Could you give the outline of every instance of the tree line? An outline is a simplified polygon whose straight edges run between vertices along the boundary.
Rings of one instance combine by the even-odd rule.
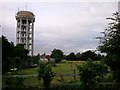
[[[55,49],[52,51],[51,58],[55,58],[56,62],[60,62],[62,58],[63,59],[74,61],[85,61],[89,59],[91,59],[95,61],[100,60],[104,57],[104,56],[105,55],[97,54],[93,51],[89,50],[81,53],[79,52],[75,54],[74,52],[69,53],[71,54],[65,55],[62,50],[58,49]]]

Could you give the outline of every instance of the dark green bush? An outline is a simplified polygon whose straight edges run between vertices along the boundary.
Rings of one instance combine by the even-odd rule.
[[[43,62],[40,62],[40,63],[38,71],[38,80],[41,80],[42,78],[43,83],[43,87],[46,88],[50,88],[51,81],[53,80],[54,74],[52,71],[52,69],[51,64]]]
[[[98,83],[99,82],[100,82],[104,74],[107,73],[108,69],[108,68],[105,64],[98,62],[93,62],[92,60],[88,60],[87,62],[86,60],[86,63],[78,65],[77,67],[79,71],[81,86],[83,88],[95,88],[95,87]]]

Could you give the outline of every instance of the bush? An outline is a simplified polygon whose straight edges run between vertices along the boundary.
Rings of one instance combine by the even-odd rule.
[[[81,83],[81,87],[86,88],[95,88],[95,84],[96,86],[98,82],[100,82],[101,79],[106,72],[107,74],[108,69],[109,68],[105,65],[101,63],[97,62],[93,62],[92,60],[88,60],[87,62],[86,60],[86,63],[78,65],[77,67],[79,71],[80,79]]]
[[[43,83],[43,87],[46,88],[50,88],[51,81],[53,80],[54,74],[52,71],[52,68],[50,64],[49,63],[41,62],[40,63],[38,71],[38,79],[41,80],[42,78]]]
[[[21,77],[7,77],[5,81],[6,88],[10,88],[8,89],[13,88],[18,88],[19,89],[24,87],[24,82],[25,78]]]

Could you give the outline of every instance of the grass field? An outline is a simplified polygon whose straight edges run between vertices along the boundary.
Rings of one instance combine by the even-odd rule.
[[[55,65],[57,66],[53,67],[52,68],[53,72],[59,74],[73,74],[74,73],[74,69],[77,74],[78,72],[76,64],[77,65],[78,65],[84,62],[82,61],[69,61],[65,63],[59,63]],[[34,67],[36,68],[31,68],[19,70],[11,73],[12,74],[18,75],[21,74],[31,75],[38,74],[37,69],[38,71],[38,67]]]
[[[56,64],[55,68],[53,65],[52,70],[52,71],[57,74],[58,74],[60,75],[56,75],[53,79],[51,83],[52,85],[52,86],[56,85],[60,86],[58,85],[67,84],[74,84],[72,83],[77,84],[79,84],[80,80],[79,76],[76,76],[75,78],[72,76],[63,76],[66,74],[78,74],[77,65],[84,63],[84,61],[69,61],[65,62],[63,64],[63,62]],[[42,81],[37,79],[37,77],[25,77],[24,81],[24,85],[32,87],[41,87],[42,85]],[[10,74],[14,75],[18,75],[22,74],[27,75],[36,75],[39,73],[37,72],[39,67],[35,67],[33,68],[29,68],[21,70],[19,70],[5,75],[10,75]],[[105,76],[104,81],[107,82],[105,81],[110,81],[110,78],[108,77],[112,77],[111,75],[113,74],[109,73]],[[12,83],[15,78],[13,78],[9,81],[13,81],[11,83],[11,85],[13,85],[17,82],[13,83]],[[4,78],[3,79],[3,85],[5,85],[5,81],[8,79]]]
[[[65,63],[60,63],[55,66],[57,67],[53,67],[53,72],[57,73],[58,74],[73,74],[75,69],[76,73],[78,72],[76,64],[77,65],[81,63],[82,62],[67,62]]]
[[[69,85],[74,88],[75,87],[79,87],[80,83],[80,78],[79,76],[73,77],[75,76],[69,76],[65,74],[79,74],[78,70],[77,69],[77,65],[82,64],[86,61],[66,61],[68,62],[63,62],[56,64],[57,65],[52,67],[52,71],[57,74],[59,75],[54,76],[54,77],[51,83],[51,87],[63,87],[67,88],[63,90],[67,90],[66,89],[68,90],[69,89]],[[32,87],[39,88],[39,89],[42,88],[43,84],[42,85],[42,80],[38,80],[38,78],[33,75],[37,75],[39,73],[37,72],[39,67],[35,67],[33,68],[29,68],[16,71],[11,73],[5,74],[6,75],[18,75],[22,74],[27,75],[32,75],[34,76],[24,77],[23,86],[24,84],[26,88]],[[104,76],[103,83],[99,84],[107,87],[109,85],[110,87],[114,87],[115,83],[114,85],[114,82],[110,82],[112,81],[112,71],[111,73],[110,69],[109,67],[109,72]],[[8,77],[3,77],[2,80],[2,84],[4,88],[7,85],[9,87],[8,85],[12,86],[13,85],[17,86],[19,84],[16,84],[16,82],[19,83],[19,82],[16,78],[12,78],[11,76],[10,80]],[[7,82],[9,79],[9,83],[8,81],[7,84],[6,85],[6,80]],[[37,89],[32,89],[35,90],[39,90]],[[105,86],[104,84],[105,81]],[[71,88],[70,90],[72,90]]]
[[[73,73],[78,74],[77,66],[75,65],[78,65],[84,62],[76,61],[67,61],[67,62],[55,64],[57,65],[54,67],[52,67],[53,72],[57,74],[75,74]],[[61,77],[61,76],[55,76],[52,82],[52,84],[68,83],[77,82],[79,81],[79,77],[77,76],[76,75],[76,79],[75,81],[73,76],[62,76],[62,79]],[[30,68],[16,71],[11,73],[12,75],[16,74],[15,75],[23,74],[28,75],[33,75],[38,74],[37,69],[38,71],[38,67],[34,67],[36,68]],[[32,85],[35,86],[33,85],[37,86],[43,82],[39,81],[38,81],[37,77],[27,77],[24,82],[25,85]],[[61,82],[60,83],[61,80],[61,79],[65,80]]]

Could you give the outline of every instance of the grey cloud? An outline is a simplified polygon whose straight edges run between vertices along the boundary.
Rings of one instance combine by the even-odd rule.
[[[35,48],[34,53],[36,54],[45,52],[50,54],[53,49],[56,48],[62,49],[65,53],[68,53],[73,51],[76,52],[82,51],[90,49],[94,49],[98,46],[98,42],[100,41],[93,39],[98,36],[100,32],[104,30],[104,29],[107,25],[108,22],[106,20],[107,17],[111,17],[112,13],[116,11],[117,9],[117,3],[101,2],[58,2],[60,3],[52,2],[47,2],[41,3],[43,2],[39,3],[28,3],[28,8],[32,8],[31,9],[35,15],[36,18],[35,23],[34,46]],[[17,10],[18,7],[23,8],[21,9],[25,8],[26,5],[24,3],[20,3],[16,2],[18,3],[9,3],[5,4],[4,2],[3,11],[3,16],[1,16],[5,19],[2,21],[3,25],[3,34],[10,39],[10,40],[15,41],[15,35],[16,25],[15,14]],[[8,29],[9,31],[9,32],[7,31]]]

